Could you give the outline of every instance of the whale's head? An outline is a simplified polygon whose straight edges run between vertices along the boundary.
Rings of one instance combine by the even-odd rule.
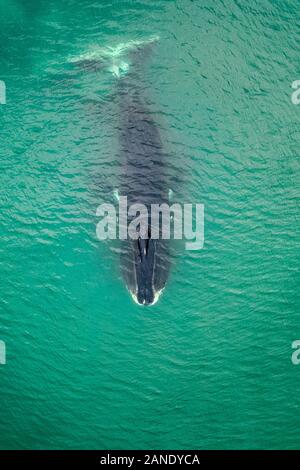
[[[156,241],[150,238],[146,239],[139,238],[136,242],[135,264],[136,282],[136,293],[134,300],[141,305],[150,305],[154,303],[155,299],[154,279],[155,277],[155,263]]]
[[[137,304],[145,306],[150,306],[156,303],[165,285],[168,275],[167,262],[165,258],[166,251],[162,249],[162,240],[156,239],[152,239],[150,235],[149,237],[145,239],[140,237],[136,240],[132,240],[128,241],[126,252],[121,261],[123,274],[129,291],[132,297]]]

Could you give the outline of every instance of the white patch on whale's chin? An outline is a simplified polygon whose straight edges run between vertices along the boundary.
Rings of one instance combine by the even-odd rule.
[[[142,305],[138,302],[136,294],[135,294],[130,291],[129,291],[131,296],[136,304],[140,306]]]
[[[159,298],[163,291],[163,289],[159,290],[161,291],[155,292],[154,299],[154,301],[150,304],[148,304],[146,305],[150,307],[156,304]],[[144,304],[139,303],[137,299],[137,295],[130,291],[129,291],[135,303],[140,306],[144,306]]]

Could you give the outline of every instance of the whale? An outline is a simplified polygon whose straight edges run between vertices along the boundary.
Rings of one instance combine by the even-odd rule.
[[[159,39],[157,35],[144,40],[135,40],[112,47],[96,48],[69,60],[87,71],[108,70],[114,77],[114,101],[117,107],[118,125],[116,126],[121,168],[119,186],[114,192],[116,199],[126,196],[128,205],[143,204],[148,210],[147,222],[148,228],[145,233],[139,233],[135,239],[120,240],[120,270],[126,286],[134,301],[140,306],[150,306],[155,304],[163,291],[169,277],[170,263],[169,241],[162,238],[153,236],[153,222],[151,218],[151,205],[156,204],[160,205],[169,202],[169,187],[167,181],[167,155],[164,149],[160,132],[160,128],[155,118],[148,94],[148,90],[143,79],[145,68],[151,58],[153,50]],[[128,226],[132,221],[133,217],[128,217]]]
[[[147,208],[148,218],[147,223],[148,229],[146,233],[140,233],[136,239],[121,240],[120,261],[121,272],[127,287],[134,301],[140,305],[147,306],[154,305],[157,301],[165,286],[169,275],[169,241],[162,239],[160,231],[158,239],[153,237],[152,233],[154,221],[151,220],[151,207],[154,203],[159,205],[169,202],[169,187],[167,181],[167,156],[164,150],[159,127],[150,108],[141,76],[145,62],[149,57],[152,45],[139,44],[131,53],[132,69],[117,79],[117,90],[119,113],[118,135],[120,156],[122,164],[121,179],[118,194],[127,197],[128,206],[143,204]],[[132,217],[128,217],[128,224],[132,221]]]

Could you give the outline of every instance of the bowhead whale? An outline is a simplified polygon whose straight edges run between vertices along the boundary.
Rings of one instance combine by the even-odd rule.
[[[135,302],[145,306],[152,305],[156,302],[166,283],[169,271],[169,251],[168,240],[152,237],[151,205],[169,203],[169,192],[166,175],[166,158],[158,126],[148,104],[142,77],[144,67],[158,38],[154,37],[146,41],[132,41],[120,45],[114,48],[104,48],[93,51],[76,59],[77,64],[93,70],[105,67],[110,70],[115,77],[116,97],[115,101],[118,107],[118,136],[120,156],[120,160],[122,167],[120,183],[116,193],[117,197],[126,196],[128,205],[142,204],[148,208],[148,229],[146,233],[140,233],[135,240],[128,238],[120,242],[120,268],[127,287]],[[129,216],[128,224],[132,221]]]
[[[169,191],[166,176],[166,161],[159,129],[150,110],[147,105],[141,78],[142,64],[147,56],[149,45],[141,45],[131,55],[133,59],[132,70],[118,80],[119,124],[119,141],[120,151],[123,167],[120,189],[120,195],[127,195],[128,206],[135,204],[144,204],[148,210],[148,230],[146,234],[142,234],[135,240],[129,239],[121,242],[121,255],[120,260],[121,270],[129,291],[136,302],[142,305],[150,305],[156,302],[166,283],[169,269],[168,241],[160,238],[155,239],[151,236],[152,225],[151,214],[151,204],[168,203]]]

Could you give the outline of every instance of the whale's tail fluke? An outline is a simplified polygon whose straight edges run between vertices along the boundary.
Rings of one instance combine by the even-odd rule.
[[[71,57],[68,61],[89,71],[106,70],[112,73],[115,77],[119,78],[127,74],[130,69],[130,66],[137,61],[138,56],[145,58],[148,54],[153,44],[159,40],[159,36],[154,36],[143,40],[131,40],[127,42],[121,43],[112,48],[111,46],[103,47],[95,46],[88,51],[75,57]]]

